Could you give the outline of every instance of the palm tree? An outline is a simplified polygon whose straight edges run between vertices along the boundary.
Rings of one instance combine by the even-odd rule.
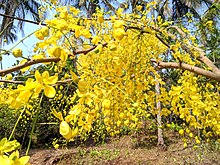
[[[120,6],[120,3],[116,0],[66,0],[62,1],[63,6],[68,4],[85,11],[87,15],[87,17],[91,17],[93,13],[97,12],[96,11],[96,8],[104,8],[106,12],[107,11],[111,11],[111,12],[115,13],[116,9]]]
[[[38,9],[40,6],[40,4],[35,0],[0,0],[0,10],[2,14],[17,17],[24,19],[28,13],[29,14],[33,17],[33,18],[35,21],[39,21]],[[23,34],[23,28],[24,22],[22,21],[16,21],[13,19],[6,16],[2,16],[2,17],[0,20],[1,24],[0,25],[0,41],[6,40],[8,44],[9,43],[15,41],[17,38],[16,34],[17,30],[21,30]]]

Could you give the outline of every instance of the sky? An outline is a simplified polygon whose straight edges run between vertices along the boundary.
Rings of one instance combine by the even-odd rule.
[[[17,44],[16,48],[19,48],[23,50],[23,55],[26,57],[28,57],[32,52],[34,44],[38,41],[36,37],[33,35],[27,38],[22,42],[18,45]],[[24,27],[24,31],[25,35],[23,37],[21,32],[18,32],[17,37],[18,35],[18,40],[13,43],[4,46],[4,47],[2,48],[7,50],[11,48],[16,44],[23,38],[33,32],[37,30],[41,26],[28,23],[25,23]],[[12,65],[16,63],[16,60],[20,60],[22,58],[15,58],[11,53],[9,56],[5,55],[4,54],[2,62],[3,66],[3,69],[5,69],[12,66]]]

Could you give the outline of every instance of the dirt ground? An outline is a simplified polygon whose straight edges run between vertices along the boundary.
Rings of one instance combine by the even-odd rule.
[[[45,150],[37,149],[31,150],[29,155],[31,156],[30,161],[32,165],[93,165],[155,165],[186,165],[190,164],[195,165],[220,165],[220,151],[211,149],[211,148],[204,144],[196,149],[192,145],[185,148],[184,149],[182,140],[179,138],[170,140],[168,145],[166,147],[156,146],[152,141],[148,139],[143,137],[139,138],[131,138],[131,136],[126,136],[119,138],[113,138],[108,142],[104,144],[89,146],[83,145],[76,147],[70,147],[67,149],[57,149],[59,150],[51,149]]]

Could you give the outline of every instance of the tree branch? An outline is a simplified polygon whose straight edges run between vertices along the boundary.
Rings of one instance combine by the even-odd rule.
[[[29,20],[24,19],[17,17],[12,16],[5,14],[0,13],[0,17],[1,16],[14,19],[25,22],[32,23],[33,24],[46,26],[46,24],[45,23],[37,22]]]
[[[36,59],[30,60],[22,64],[17,65],[13,67],[3,70],[0,70],[0,76],[3,76],[9,73],[19,70],[28,66],[34,65],[35,64],[47,62],[56,62],[60,61],[60,58],[52,57],[48,58],[40,59]]]
[[[151,34],[151,33],[145,30],[143,30],[143,28],[136,27],[132,26],[126,26],[126,30],[125,31],[129,29],[132,29],[139,30],[143,33]],[[155,36],[159,41],[160,39],[160,43],[161,41],[166,47],[170,48],[170,45],[163,40],[158,34],[155,34]],[[149,27],[152,29],[156,31],[157,32],[161,32],[159,30],[153,27]]]
[[[1,80],[0,78],[0,82],[6,83],[19,84],[24,84],[25,82],[24,81],[20,81],[8,80]]]
[[[206,57],[204,50],[200,48],[193,46],[189,41],[185,43],[187,45],[181,44],[181,45],[184,50],[188,52],[193,56],[194,56],[192,50],[199,52],[199,57],[197,58],[209,67],[211,68],[214,73],[219,74],[220,74],[220,69],[216,66],[215,65],[210,59]],[[170,28],[176,29],[179,34],[183,37],[186,37],[186,35],[179,27],[175,26],[171,26],[167,29],[172,29]]]
[[[154,59],[151,60],[152,62],[157,64],[157,68],[159,69],[168,68],[173,68],[178,69],[187,70],[194,73],[198,74],[217,81],[220,82],[220,74],[214,72],[208,71],[198,67],[189,65],[190,64],[183,63],[179,64],[181,63],[173,62],[168,62],[158,61]]]
[[[4,76],[9,73],[16,71],[17,71],[28,66],[29,66],[40,63],[49,62],[56,62],[60,61],[60,58],[52,57],[48,57],[50,58],[38,59],[33,59],[26,62],[22,64],[20,64],[10,68],[2,70],[0,70],[0,76]],[[77,50],[73,52],[73,55],[69,55],[69,56],[73,56],[79,54],[83,54],[85,55],[96,48],[98,46],[96,45],[95,45],[90,48],[83,50]],[[108,43],[105,43],[101,45],[105,46],[108,45],[106,44]]]
[[[85,55],[95,49],[98,45],[95,45],[87,49],[83,50],[77,50],[74,52],[72,53],[75,55],[80,54],[84,54]],[[109,43],[103,43],[102,45],[103,47],[107,45]]]
[[[6,83],[19,84],[25,84],[25,81],[21,81],[7,80],[0,80],[0,82]],[[55,84],[52,85],[54,86],[64,84],[69,83],[73,81],[72,79],[64,79],[66,80],[57,81],[57,83]]]
[[[199,58],[198,59],[203,62],[209,67],[213,70],[212,71],[218,74],[220,74],[220,71],[216,65],[215,67],[215,65],[210,59],[206,57],[205,53],[201,48],[195,47],[191,45],[194,50],[200,53]]]

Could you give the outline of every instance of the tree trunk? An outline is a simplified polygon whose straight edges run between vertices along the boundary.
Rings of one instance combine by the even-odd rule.
[[[155,88],[156,94],[156,109],[158,110],[157,117],[158,133],[158,141],[157,145],[161,145],[164,146],[163,132],[161,127],[162,127],[161,112],[161,103],[159,99],[160,93],[160,85],[157,79],[158,78],[154,78],[156,79],[156,84]]]

